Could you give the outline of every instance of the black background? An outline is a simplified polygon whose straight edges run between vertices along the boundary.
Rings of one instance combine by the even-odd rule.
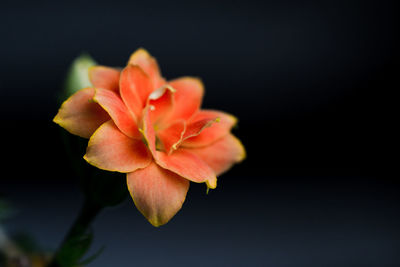
[[[57,126],[51,121],[59,108],[56,99],[70,62],[85,50],[102,65],[123,66],[131,53],[139,47],[144,47],[158,59],[163,75],[168,79],[188,75],[201,77],[207,87],[203,107],[224,110],[239,117],[239,128],[234,130],[247,149],[248,158],[219,179],[219,187],[206,197],[203,186],[193,184],[182,210],[169,224],[154,230],[128,200],[122,207],[102,214],[95,226],[97,247],[106,243],[106,251],[92,266],[186,266],[190,265],[233,266],[284,266],[400,265],[400,258],[397,254],[400,242],[398,203],[400,182],[388,169],[394,167],[391,125],[397,124],[394,114],[396,102],[389,92],[399,89],[398,7],[395,1],[155,1],[47,1],[22,1],[2,2],[0,12],[0,105],[3,159],[0,192],[20,207],[20,213],[9,226],[12,231],[29,230],[48,248],[55,247],[73,218],[81,200],[73,173],[68,166]]]

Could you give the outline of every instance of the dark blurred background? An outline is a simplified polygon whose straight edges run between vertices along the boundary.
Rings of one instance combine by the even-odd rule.
[[[390,154],[393,149],[391,125],[398,123],[393,118],[396,105],[390,92],[399,88],[399,35],[397,1],[184,1],[2,1],[0,11],[0,102],[2,149],[2,172],[0,180],[0,192],[19,209],[18,215],[7,223],[9,231],[30,231],[47,250],[57,246],[74,217],[82,199],[73,173],[68,164],[59,134],[60,128],[51,121],[59,108],[56,99],[71,61],[82,52],[88,52],[100,65],[123,66],[131,53],[139,47],[144,47],[158,59],[163,75],[169,79],[186,75],[201,76],[207,88],[203,107],[223,110],[239,116],[239,127],[233,131],[244,142],[248,155],[247,159],[219,179],[219,187],[207,196],[203,185],[193,185],[182,209],[170,223],[159,229],[151,228],[129,200],[118,208],[108,210],[100,216],[94,227],[96,234],[94,250],[106,244],[105,252],[90,266],[317,266],[400,266],[399,196],[400,184],[397,176],[389,171],[396,164]]]

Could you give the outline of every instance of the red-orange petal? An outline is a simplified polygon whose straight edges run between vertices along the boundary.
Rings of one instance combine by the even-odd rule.
[[[189,181],[180,177],[173,173],[160,167],[153,162],[150,165],[143,169],[127,174],[127,183],[129,191],[134,202],[139,211],[143,214],[152,225],[157,227],[167,223],[181,208],[186,196],[189,186]]]
[[[113,91],[117,93],[119,92],[119,86],[120,70],[114,68],[103,66],[94,66],[90,68],[89,69],[89,78],[94,87],[99,88],[108,89]]]
[[[168,124],[168,115],[173,111],[174,107],[174,95],[175,91],[172,87],[168,86],[163,86],[158,89],[154,91],[149,95],[147,104],[150,108],[149,113],[150,113],[151,121],[157,129],[161,128],[165,128]]]
[[[149,149],[151,152],[153,156],[155,156],[156,150],[156,137],[154,128],[151,120],[150,111],[150,107],[148,106],[144,109],[143,113],[142,122],[142,126],[140,130],[147,144]]]
[[[150,94],[148,98],[146,107],[143,111],[141,131],[145,139],[148,144],[150,150],[154,157],[156,149],[156,130],[155,128],[159,129],[164,127],[162,120],[167,113],[172,110],[173,104],[173,89],[167,86],[158,89]]]
[[[186,124],[183,120],[175,122],[168,127],[157,132],[157,136],[161,142],[162,146],[162,148],[166,153],[170,154],[172,151],[177,149],[177,147],[182,139],[186,128]]]
[[[126,107],[122,100],[117,94],[110,90],[105,89],[97,88],[93,100],[100,104],[100,105],[110,116],[120,130],[129,137],[134,138],[141,139],[141,135],[138,129],[137,123],[132,115]]]
[[[120,95],[128,109],[134,114],[138,120],[142,114],[142,111],[146,104],[147,99],[149,95],[154,89],[154,88],[148,75],[138,66],[133,65],[129,65],[121,72],[120,83]]]
[[[95,132],[90,139],[84,159],[92,165],[104,170],[121,172],[126,173],[147,167],[152,161],[152,157],[145,144],[140,140],[133,139],[128,137],[120,131],[113,121],[109,119],[109,121],[101,125]]]
[[[180,119],[188,120],[200,107],[204,93],[204,88],[203,84],[200,79],[195,78],[191,77],[183,77],[168,82],[169,85],[173,87],[176,91],[174,96],[175,100],[175,104],[173,114],[171,114],[170,119],[172,121]]]
[[[131,56],[129,60],[128,65],[137,65],[141,68],[147,73],[150,78],[154,88],[158,88],[164,84],[165,84],[165,80],[162,78],[158,64],[155,58],[150,55],[147,50],[143,49],[144,48],[140,48],[134,52]]]
[[[167,143],[165,151],[170,154],[180,146],[185,140],[198,135],[206,128],[219,121],[219,117],[211,117],[207,118],[192,122],[193,123],[187,124],[185,121],[181,127],[177,129],[170,129],[176,132],[168,133],[170,132],[164,133],[164,131],[158,132],[157,135],[161,140]],[[177,123],[171,125],[176,127]],[[178,136],[178,130],[182,130],[181,131]],[[169,143],[173,143],[169,146],[168,145]],[[169,134],[169,136],[165,135]],[[169,132],[169,128],[168,129]]]
[[[215,188],[217,183],[216,176],[214,172],[204,161],[194,154],[186,150],[179,149],[173,153],[169,155],[166,152],[156,151],[156,155],[155,159],[158,165],[177,174],[182,177],[194,182],[199,183],[205,182],[209,188]]]
[[[223,173],[232,167],[232,165],[241,161],[246,157],[246,153],[244,147],[240,141],[236,137],[231,134],[229,134],[224,137],[219,139],[219,140],[208,146],[202,147],[201,148],[185,149],[196,155],[209,165],[213,169],[217,176]]]
[[[207,110],[201,110],[193,116],[188,123],[188,127],[192,124],[198,124],[197,121],[211,120],[214,118],[218,118],[218,123],[214,123],[209,127],[205,127],[199,131],[186,138],[182,143],[182,147],[200,147],[209,145],[221,138],[229,133],[233,126],[237,123],[237,119],[233,116],[224,112],[219,111]]]
[[[62,105],[53,121],[71,133],[86,138],[90,138],[90,137],[98,127],[106,121],[110,119],[109,115],[96,103],[92,101],[95,92],[95,88],[85,88],[78,91],[67,99]]]

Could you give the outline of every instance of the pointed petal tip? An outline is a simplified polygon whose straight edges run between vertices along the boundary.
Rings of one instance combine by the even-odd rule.
[[[141,54],[151,56],[147,49],[146,49],[143,47],[139,47],[136,51],[132,53],[132,56],[136,54]]]
[[[226,135],[228,136],[223,137],[214,143],[210,145],[202,147],[186,149],[195,154],[203,160],[207,165],[213,169],[214,173],[218,176],[224,173],[230,169],[233,165],[238,163],[244,160],[246,156],[246,152],[240,140],[231,134]]]
[[[148,218],[145,213],[144,210],[140,209],[140,204],[136,199],[132,190],[129,182],[129,173],[127,173],[127,187],[132,200],[139,211],[151,225],[158,228],[159,227],[163,225],[160,221],[155,218]]]
[[[132,53],[130,57],[127,65],[134,64],[135,64],[134,62],[138,60],[140,58],[152,58],[151,54],[145,49],[146,48],[141,47],[136,50],[136,51]]]
[[[199,121],[205,121],[210,122],[207,124],[193,135],[187,136],[189,137],[182,141],[182,146],[187,148],[204,147],[210,145],[230,132],[233,126],[237,123],[238,119],[234,116],[228,113],[222,111],[214,110],[202,109],[193,116],[190,120],[192,126],[198,125]],[[188,128],[193,128],[189,126]]]
[[[236,126],[239,122],[239,120],[236,116],[229,114],[230,116],[230,118],[233,122],[233,126],[232,127]]]
[[[155,227],[158,228],[168,223],[172,218],[171,218],[167,220],[163,221],[158,218],[149,218],[147,219],[150,224]]]
[[[94,93],[94,87],[87,87],[82,89],[81,89],[66,99],[61,105],[56,115],[53,119],[53,122],[57,124],[72,134],[85,138],[89,138],[96,129],[103,123],[109,119],[107,114],[99,105],[95,104],[92,100]]]
[[[53,117],[52,121],[57,124],[61,126],[60,123],[61,122],[60,119],[59,112],[57,112],[56,116]]]
[[[239,122],[239,121],[238,117],[235,116],[229,113],[219,111],[225,116],[222,118],[221,116],[221,119],[225,119],[224,120],[230,123],[231,124],[230,128],[236,127]]]
[[[94,161],[90,159],[90,158],[87,154],[86,152],[85,154],[82,158],[89,164],[97,168],[105,171],[116,172],[116,170],[111,169],[107,168],[103,168],[102,166],[98,164]]]
[[[189,181],[197,183],[206,183],[211,188],[215,188],[217,181],[216,174],[209,165],[200,158],[186,149],[184,150],[179,149],[170,155],[164,152],[158,151],[157,150],[154,156],[156,163],[161,167],[172,172]]]
[[[133,201],[135,206],[139,211],[151,225],[158,228],[159,227],[163,225],[163,223],[155,218],[148,218],[145,213],[144,210],[140,209],[140,204],[136,199],[130,185],[129,180],[129,173],[127,173],[127,178],[126,182],[128,190],[132,200]],[[164,224],[167,223],[166,221]]]
[[[243,144],[237,137],[233,136],[233,138],[238,145],[239,149],[240,147],[241,152],[238,157],[236,162],[239,163],[246,159],[247,157],[247,153],[245,148]]]
[[[217,178],[215,177],[214,179],[210,179],[206,181],[207,188],[208,190],[211,189],[215,189],[217,186]]]
[[[87,152],[83,157],[84,160],[89,164],[97,168],[105,171],[115,172],[118,171],[110,168],[105,168],[101,166],[103,165],[98,164],[96,161],[92,160],[91,159],[87,154]]]
[[[67,129],[69,129],[68,125],[69,126],[68,122],[62,118],[62,116],[59,111],[55,117],[54,117],[52,121],[59,126],[71,133],[70,131]],[[86,136],[84,136],[78,135],[85,138],[89,138]],[[72,134],[76,134],[74,133],[72,133]]]
[[[130,57],[127,65],[135,65],[140,66],[140,68],[144,70],[149,76],[155,88],[157,88],[164,84],[165,82],[161,75],[160,69],[158,65],[157,61],[148,51],[143,48],[140,48],[134,52]]]
[[[182,76],[177,78],[176,78],[170,81],[171,83],[178,82],[192,82],[197,83],[203,90],[205,86],[201,77],[193,76]]]

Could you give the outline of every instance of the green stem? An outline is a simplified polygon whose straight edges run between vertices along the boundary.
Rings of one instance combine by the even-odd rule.
[[[68,253],[68,249],[71,247],[71,242],[75,242],[76,238],[82,237],[87,234],[90,228],[91,224],[99,213],[103,208],[103,207],[86,199],[84,203],[78,216],[68,232],[60,246],[57,251],[56,251],[52,260],[47,267],[62,267],[69,266],[64,263],[60,261],[64,253]]]

